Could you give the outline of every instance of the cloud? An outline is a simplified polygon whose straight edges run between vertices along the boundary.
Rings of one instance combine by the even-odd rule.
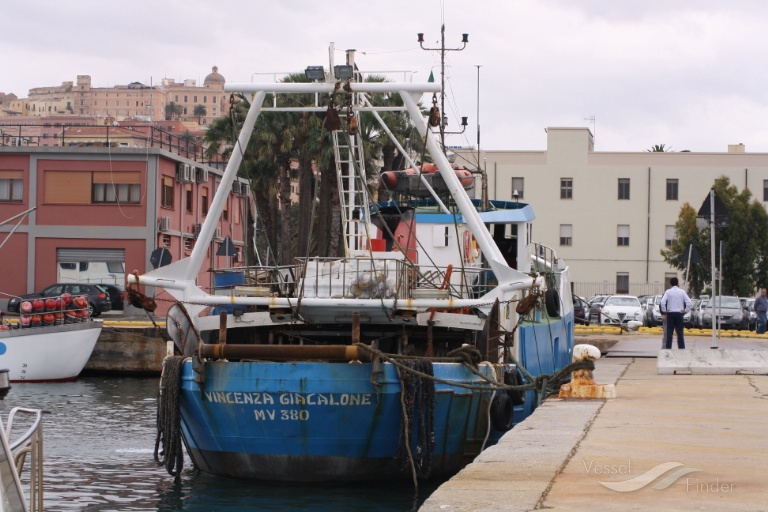
[[[484,0],[471,7],[457,0],[369,2],[349,8],[306,0],[282,2],[223,0],[215,3],[202,0],[128,1],[71,0],[41,7],[16,1],[5,5],[0,22],[0,40],[5,54],[0,90],[24,96],[30,88],[74,81],[77,74],[91,74],[94,86],[110,86],[134,81],[158,83],[163,78],[202,80],[214,64],[230,83],[274,79],[268,73],[301,71],[306,65],[328,64],[328,45],[334,42],[336,62],[344,61],[344,50],[356,48],[358,65],[364,70],[409,70],[408,79],[425,80],[432,69],[439,81],[440,54],[420,49],[415,34],[423,31],[427,47],[439,47],[444,22],[446,47],[459,47],[462,33],[470,34],[466,50],[446,53],[446,113],[455,127],[461,115],[469,118],[470,127],[463,136],[451,136],[451,143],[475,144],[480,102],[481,146],[487,149],[545,149],[545,126],[593,126],[587,118],[595,116],[598,151],[635,151],[657,144],[700,151],[723,151],[728,143],[744,142],[748,151],[768,151],[763,120],[766,112],[766,74],[761,64],[768,49],[763,27],[768,23],[768,3],[756,0],[673,2],[650,0],[642,2]]]

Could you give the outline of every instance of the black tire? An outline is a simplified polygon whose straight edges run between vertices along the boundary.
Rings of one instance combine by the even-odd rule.
[[[491,402],[490,413],[491,423],[494,429],[503,432],[511,430],[513,423],[513,410],[512,399],[505,393],[497,393],[492,403]]]
[[[520,386],[524,384],[522,376],[518,369],[504,373],[504,381],[505,385]],[[513,406],[523,405],[525,402],[525,390],[507,390],[507,395],[511,398]]]
[[[556,289],[548,288],[545,292],[545,303],[547,315],[550,317],[558,317],[560,314],[560,299],[559,294]]]
[[[90,316],[94,318],[99,316],[102,313],[96,309],[93,303],[89,303],[87,308]]]

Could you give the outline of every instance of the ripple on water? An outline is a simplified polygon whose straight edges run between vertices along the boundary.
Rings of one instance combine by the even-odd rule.
[[[248,510],[281,511],[343,511],[392,512],[415,511],[438,483],[422,483],[417,496],[410,482],[344,486],[322,485],[311,486],[253,482],[210,476],[194,471],[187,456],[180,484],[175,485],[165,469],[157,466],[153,458],[156,420],[157,378],[108,378],[86,377],[70,383],[15,384],[0,408],[22,406],[44,410],[44,504],[47,512],[76,510],[89,512],[132,511],[242,512]]]

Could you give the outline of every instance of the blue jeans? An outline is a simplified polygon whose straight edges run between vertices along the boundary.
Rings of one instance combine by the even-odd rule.
[[[666,326],[665,349],[671,349],[673,332],[676,332],[678,349],[685,349],[684,336],[684,314],[679,312],[668,312],[666,315]]]
[[[757,311],[757,317],[756,334],[762,334],[766,332],[766,326],[768,318],[767,317],[767,313],[764,311]]]

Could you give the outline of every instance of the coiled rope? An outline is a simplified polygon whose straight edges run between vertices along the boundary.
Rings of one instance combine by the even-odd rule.
[[[174,477],[174,483],[179,483],[184,461],[180,421],[180,390],[181,370],[185,358],[181,356],[171,356],[164,359],[157,408],[157,433],[154,452],[154,458],[158,465],[164,465],[168,473]]]

